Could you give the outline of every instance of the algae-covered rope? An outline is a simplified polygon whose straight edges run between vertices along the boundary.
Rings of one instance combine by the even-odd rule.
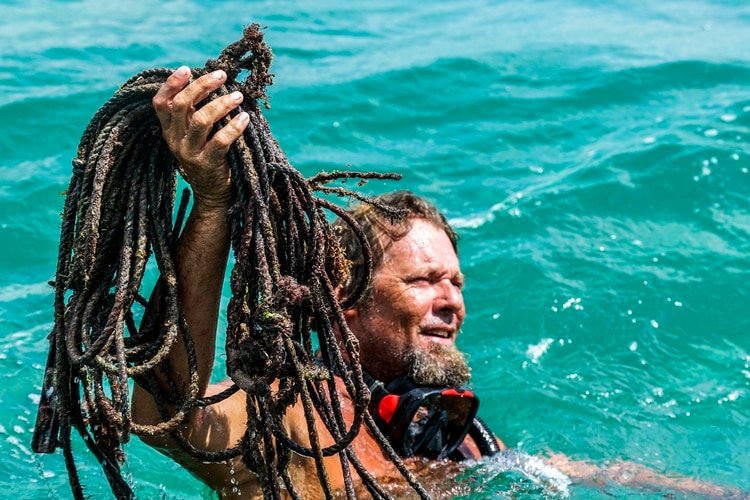
[[[362,465],[349,445],[365,424],[386,453],[421,497],[428,495],[389,446],[368,415],[369,392],[362,376],[357,343],[341,313],[366,291],[372,265],[368,244],[356,222],[342,209],[314,192],[354,197],[376,205],[389,216],[397,219],[401,213],[359,194],[327,183],[347,178],[396,179],[394,174],[347,172],[322,173],[308,180],[290,165],[273,136],[257,101],[266,102],[265,87],[271,83],[271,54],[257,25],[246,27],[242,39],[226,47],[216,59],[193,71],[196,76],[220,69],[227,73],[226,83],[209,100],[238,90],[245,96],[243,110],[249,113],[251,122],[227,155],[237,200],[228,212],[231,246],[236,260],[230,276],[231,296],[227,312],[227,371],[235,386],[213,397],[200,397],[194,345],[177,295],[176,246],[187,204],[185,196],[173,218],[178,164],[163,140],[151,100],[172,70],[150,69],[130,78],[97,112],[81,137],[63,213],[59,253],[55,279],[54,324],[50,337],[50,349],[32,447],[38,452],[51,452],[61,445],[74,497],[85,497],[71,447],[71,431],[75,428],[101,465],[116,497],[132,498],[132,487],[122,478],[123,447],[132,433],[151,436],[170,434],[187,452],[205,462],[222,462],[239,456],[258,478],[265,498],[280,498],[282,485],[293,498],[299,497],[287,469],[292,453],[313,457],[324,494],[333,495],[322,457],[339,454],[347,497],[355,496],[351,469],[376,499],[388,495]],[[207,452],[191,446],[178,431],[194,408],[218,403],[241,388],[247,394],[247,429],[241,441],[224,451]],[[364,255],[365,275],[344,305],[337,302],[335,289],[348,273],[348,265],[324,210],[336,212],[360,239]],[[159,391],[152,369],[170,370],[166,359],[180,335],[189,363],[189,389],[168,397]],[[150,391],[161,408],[164,423],[141,426],[131,421],[128,384],[131,378]],[[299,399],[308,423],[310,448],[296,442],[284,432],[283,414]],[[152,254],[160,274],[159,292],[149,306],[159,311],[143,314],[147,301],[140,295],[147,264]],[[354,406],[354,416],[347,428],[333,376],[340,376]],[[313,419],[320,418],[335,442],[323,448]],[[250,71],[245,81],[236,80],[242,71]],[[341,331],[344,342],[336,341],[334,329]],[[322,352],[319,360],[312,347],[317,344]],[[145,315],[139,329],[136,320]]]

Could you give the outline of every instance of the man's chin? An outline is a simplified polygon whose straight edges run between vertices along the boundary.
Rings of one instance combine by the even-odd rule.
[[[452,341],[440,342],[428,342],[426,346],[416,348],[408,354],[409,364],[409,375],[417,384],[431,386],[463,386],[470,380],[470,370],[464,355],[456,347]]]

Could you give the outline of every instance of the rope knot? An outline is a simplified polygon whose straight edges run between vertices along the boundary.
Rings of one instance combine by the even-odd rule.
[[[208,72],[219,70],[225,71],[227,75],[227,83],[237,83],[236,79],[244,69],[250,72],[244,83],[238,83],[239,90],[244,94],[245,98],[256,100],[261,99],[268,108],[267,96],[264,88],[272,84],[273,76],[269,71],[272,55],[270,48],[263,41],[263,35],[258,24],[254,23],[244,29],[242,38],[226,47],[216,59],[209,59],[206,63],[205,67]]]
[[[271,301],[274,308],[288,308],[301,307],[309,300],[311,295],[309,287],[298,283],[292,276],[282,276],[277,284],[277,288]]]

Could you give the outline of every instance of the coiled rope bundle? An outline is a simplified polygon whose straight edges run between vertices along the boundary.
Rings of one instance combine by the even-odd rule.
[[[197,76],[222,68],[228,79],[209,99],[240,90],[251,122],[228,154],[236,201],[228,214],[235,262],[230,279],[232,296],[227,310],[227,372],[235,385],[212,398],[200,398],[194,345],[177,296],[176,246],[188,202],[185,195],[173,219],[178,164],[163,140],[151,99],[173,70],[151,69],[132,77],[97,111],[81,138],[65,203],[55,283],[54,325],[32,447],[36,452],[51,452],[61,445],[75,498],[85,497],[71,448],[71,432],[75,429],[101,464],[116,497],[132,498],[132,489],[119,470],[124,458],[122,447],[132,434],[152,436],[170,434],[187,452],[205,462],[224,462],[238,456],[258,476],[265,498],[280,498],[283,486],[294,499],[300,497],[287,471],[292,452],[314,458],[324,494],[333,496],[322,457],[339,455],[348,498],[355,497],[352,468],[374,498],[388,497],[387,493],[363,467],[350,445],[364,423],[385,452],[421,497],[427,494],[393,451],[368,414],[369,392],[362,378],[357,341],[346,325],[342,311],[359,300],[369,282],[371,263],[369,246],[357,223],[341,208],[315,193],[331,193],[375,204],[389,216],[398,219],[400,213],[355,192],[327,183],[342,179],[395,179],[393,174],[346,172],[322,173],[306,180],[291,166],[272,135],[257,100],[265,101],[271,55],[256,24],[245,28],[242,39],[226,47],[218,57],[192,73]],[[193,448],[178,432],[193,409],[217,403],[241,389],[247,394],[248,426],[241,442],[218,453]],[[364,254],[365,277],[343,304],[339,304],[333,289],[347,276],[348,264],[323,210],[337,214],[359,238]],[[180,335],[189,361],[189,389],[167,397],[159,391],[152,370],[158,365],[165,369],[166,357]],[[130,377],[152,393],[162,409],[164,422],[154,426],[139,425],[131,421],[128,385]],[[303,404],[311,446],[302,446],[287,435],[282,424],[284,412],[299,399]],[[146,315],[139,329],[136,319],[148,303],[140,294],[147,263],[152,254],[161,274],[159,290]],[[333,374],[341,377],[355,407],[353,421],[347,427]],[[314,424],[316,412],[336,442],[323,448]],[[345,342],[337,343],[333,329],[340,330]],[[236,81],[242,70],[251,72],[243,82]],[[313,351],[315,333],[322,363]]]

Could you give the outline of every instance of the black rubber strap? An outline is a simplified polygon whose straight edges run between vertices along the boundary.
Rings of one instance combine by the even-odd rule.
[[[469,434],[476,444],[482,456],[493,456],[501,451],[493,432],[492,432],[484,421],[478,417],[475,417],[469,430]]]

